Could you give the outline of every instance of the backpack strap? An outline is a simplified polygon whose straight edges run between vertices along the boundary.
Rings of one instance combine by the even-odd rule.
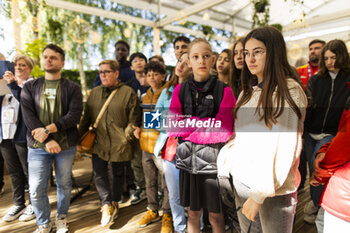
[[[223,98],[224,88],[228,86],[223,82],[217,79],[213,90],[214,104],[214,112],[217,114],[219,111],[220,105],[222,101]],[[179,98],[182,105],[182,112],[184,112],[185,96],[185,90],[189,84],[187,79],[186,81],[182,83],[180,89],[179,94]]]
[[[182,83],[180,87],[179,96],[180,102],[182,106],[182,112],[184,115],[184,111],[185,97],[185,93],[186,87],[188,84],[188,80],[186,80],[186,81]]]

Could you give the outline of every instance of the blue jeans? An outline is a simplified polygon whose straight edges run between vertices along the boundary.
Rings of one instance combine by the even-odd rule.
[[[183,206],[181,206],[180,201],[179,177],[179,171],[176,167],[174,158],[171,162],[163,159],[163,169],[165,177],[166,184],[168,189],[170,205],[173,219],[173,223],[175,231],[180,232],[182,232],[181,233],[186,231],[186,219]]]
[[[315,154],[319,151],[320,147],[328,142],[330,142],[334,137],[334,135],[324,137],[324,138],[320,140],[316,140],[312,138],[309,134],[310,133],[305,133],[304,138],[305,138],[304,145],[304,149],[305,155],[308,163],[310,174],[310,178],[314,170],[313,163],[315,159]],[[316,187],[310,185],[310,191],[311,199],[314,203],[315,207],[319,205],[319,201],[320,199],[325,186],[324,185],[320,185]]]
[[[28,148],[28,165],[30,197],[36,217],[37,225],[47,225],[50,221],[50,205],[47,193],[48,181],[51,174],[52,163],[55,162],[55,175],[57,187],[57,212],[56,216],[64,217],[67,215],[70,203],[70,199],[72,186],[71,177],[73,161],[76,153],[76,147],[71,147],[70,149],[64,150],[57,154],[53,154],[46,152],[46,150],[39,148]]]
[[[249,197],[248,191],[249,193],[250,188],[239,181],[234,179],[233,182],[234,186],[235,204],[236,202],[237,213],[241,230],[242,233],[261,233],[265,232],[270,233],[292,233],[293,226],[293,222],[295,214],[297,202],[297,192],[292,193],[280,196],[269,197],[264,200],[254,222],[250,221],[242,212],[243,205]]]
[[[324,231],[324,219],[325,211],[321,206],[318,211],[317,216],[315,222],[317,230],[318,233],[323,233]]]

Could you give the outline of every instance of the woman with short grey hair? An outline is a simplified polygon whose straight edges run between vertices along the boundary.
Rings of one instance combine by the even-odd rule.
[[[6,215],[1,219],[4,221],[9,222],[19,218],[20,221],[28,221],[35,218],[34,212],[31,205],[25,206],[25,188],[28,184],[28,178],[27,147],[26,135],[27,129],[23,121],[23,120],[20,108],[20,95],[23,85],[29,80],[33,79],[30,74],[34,67],[34,61],[29,57],[23,54],[19,54],[14,57],[13,61],[15,65],[15,71],[14,75],[11,71],[6,71],[2,78],[7,81],[8,86],[12,93],[0,96],[0,103],[2,103],[0,111],[1,122],[0,125],[1,134],[0,141],[0,150],[4,158],[6,165],[11,177],[14,206],[11,207]]]

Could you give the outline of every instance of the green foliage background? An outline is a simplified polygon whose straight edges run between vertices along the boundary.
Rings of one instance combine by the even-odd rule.
[[[54,43],[64,48],[66,55],[66,61],[73,63],[77,68],[78,54],[78,44],[70,38],[67,29],[70,23],[78,16],[89,23],[91,32],[96,31],[102,38],[101,42],[97,44],[92,43],[91,38],[86,38],[86,41],[82,44],[83,52],[84,70],[90,70],[97,64],[91,64],[92,59],[97,57],[110,58],[111,51],[114,50],[114,43],[119,40],[125,40],[131,45],[130,54],[137,51],[143,51],[146,45],[153,45],[153,28],[102,17],[82,14],[75,12],[51,7],[45,4],[45,1],[34,0],[20,1],[21,7],[22,29],[24,31],[22,39],[25,41],[25,49],[23,53],[33,58],[36,64],[32,73],[33,77],[39,77],[44,75],[40,62],[42,50],[47,43]],[[64,0],[80,4],[82,4],[137,17],[139,17],[156,22],[158,20],[157,15],[148,11],[128,7],[106,0]],[[213,42],[212,36],[213,34],[230,37],[230,32],[196,24],[187,21],[183,26],[184,27],[205,32],[208,40]],[[165,42],[161,47],[162,54],[168,49],[173,46],[172,42],[179,34],[173,32],[160,30],[160,39]],[[10,1],[1,1],[0,6],[0,13],[11,19],[11,6]],[[37,18],[41,25],[40,30],[34,30],[32,23],[33,16]],[[68,76],[75,80],[79,80],[79,75],[77,70],[72,70],[72,72],[67,72]],[[96,71],[86,71],[88,87],[91,87],[90,74]],[[132,32],[129,38],[125,37],[124,31],[127,27]],[[216,41],[217,45],[221,43]],[[186,35],[192,39],[193,37]]]

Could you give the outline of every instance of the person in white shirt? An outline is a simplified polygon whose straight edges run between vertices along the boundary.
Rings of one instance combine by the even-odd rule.
[[[23,54],[19,54],[14,57],[13,61],[15,65],[15,75],[10,71],[6,71],[3,77],[11,91],[11,94],[2,95],[0,98],[2,104],[1,111],[1,125],[0,150],[5,160],[6,166],[11,176],[14,206],[12,206],[6,215],[1,219],[4,221],[9,222],[19,218],[20,221],[28,221],[35,218],[34,211],[29,201],[29,205],[25,207],[25,189],[28,189],[28,169],[27,154],[26,127],[23,121],[20,109],[20,93],[25,82],[33,79],[30,74],[34,66],[34,61],[29,57]]]
[[[245,62],[242,72],[242,91],[239,96],[235,111],[235,137],[227,143],[225,147],[221,150],[217,160],[219,178],[232,176],[233,182],[235,199],[241,230],[245,232],[291,233],[297,201],[297,189],[300,182],[300,175],[298,170],[299,158],[302,142],[303,123],[305,116],[305,109],[307,105],[307,98],[300,83],[295,69],[290,66],[287,59],[286,45],[282,35],[279,31],[271,27],[263,27],[251,31],[244,40],[244,56]]]

